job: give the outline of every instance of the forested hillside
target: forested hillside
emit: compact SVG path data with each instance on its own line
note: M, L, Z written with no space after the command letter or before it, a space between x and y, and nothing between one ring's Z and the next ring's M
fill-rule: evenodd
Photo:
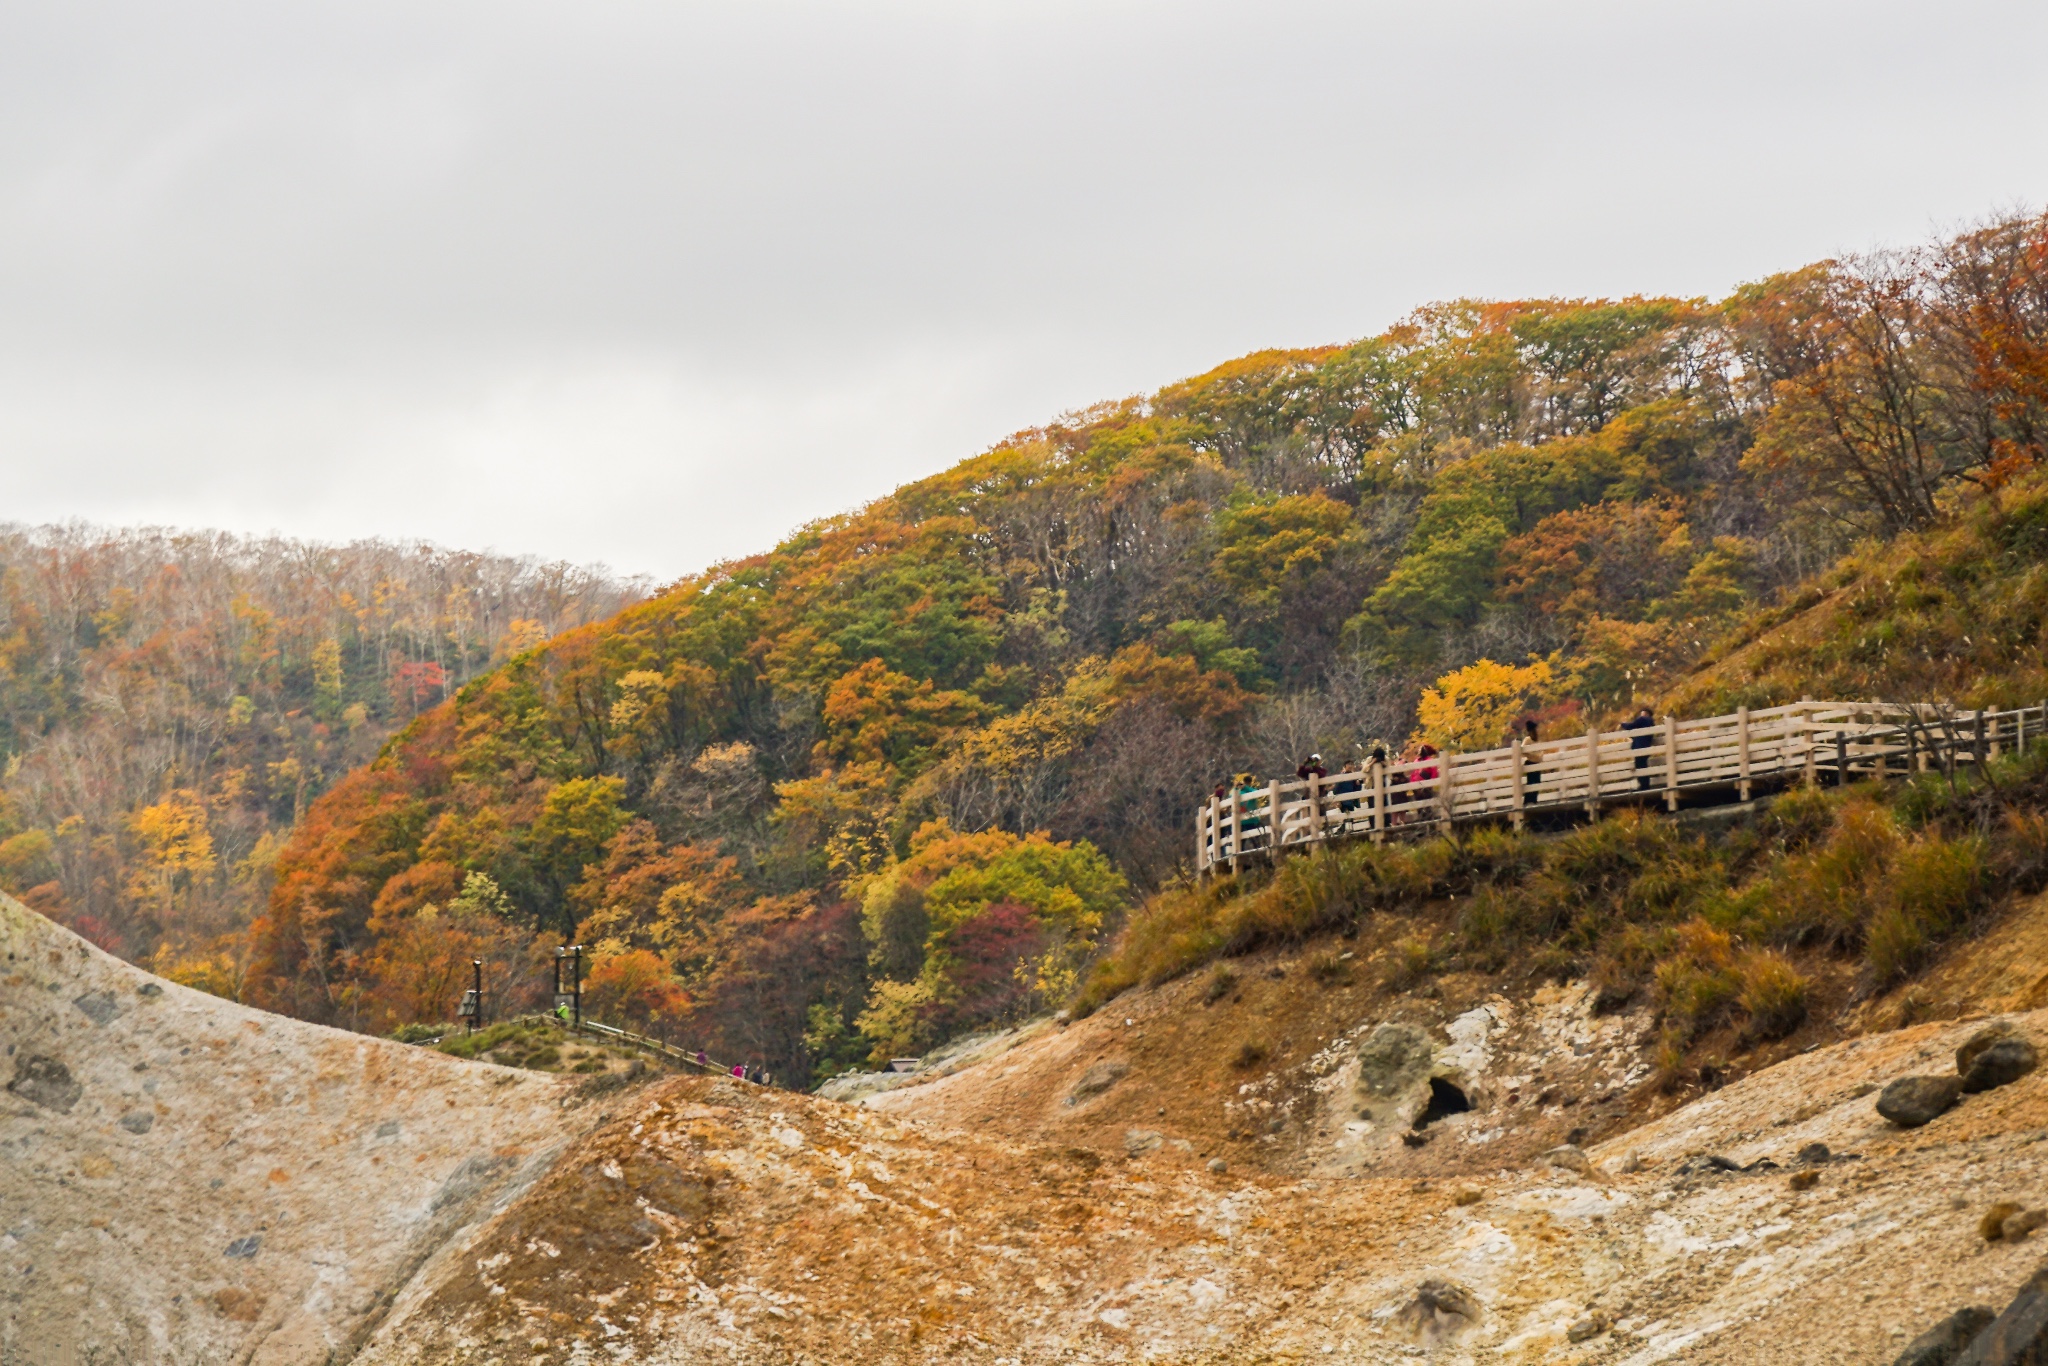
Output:
M391 733L503 658L534 647L556 631L607 617L640 595L641 586L564 564L372 542L333 547L280 539L75 526L0 528L0 885L102 945L220 994L240 994L250 961L249 925L268 901L273 863L294 822L337 776L373 758Z
M1065 998L1129 905L1187 864L1192 804L1232 770L1284 771L1316 749L1334 766L1377 741L1489 744L1524 716L1555 736L1670 687L1723 639L1738 639L1857 545L1927 531L2039 461L2048 424L2048 226L2016 217L1904 254L1821 263L1745 286L1725 299L1452 301L1352 345L1255 353L1149 396L1105 404L1006 440L986 453L511 660L410 722L376 759L314 802L281 855L248 995L307 1017L378 1029L447 1011L458 963L488 955L505 991L531 982L536 947L570 935L591 946L599 1007L794 1075L819 1073Z

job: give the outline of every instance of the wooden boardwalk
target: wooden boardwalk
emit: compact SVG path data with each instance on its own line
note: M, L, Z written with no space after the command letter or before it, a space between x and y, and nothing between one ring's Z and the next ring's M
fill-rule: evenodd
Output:
M1961 712L1939 706L1809 701L1689 721L1666 717L1648 729L1604 731L1477 752L1371 764L1363 771L1278 780L1211 798L1196 814L1197 872L1237 871L1247 856L1274 857L1284 849L1361 837L1378 841L1442 833L1459 824L1499 821L1519 829L1542 813L1597 816L1606 805L1661 804L1666 810L1747 802L1757 790L1888 777L1982 762L2039 742L2048 728L2048 703L2013 710Z

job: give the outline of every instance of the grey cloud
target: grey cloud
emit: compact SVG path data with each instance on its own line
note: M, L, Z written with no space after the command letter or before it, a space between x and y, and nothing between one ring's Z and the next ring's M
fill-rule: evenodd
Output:
M1346 340L1448 294L1718 293L1740 279L2048 196L2048 89L2031 70L2048 18L2036 5L939 3L303 4L115 1L0 13L0 459L14 516L173 520L327 535L416 534L676 573L737 553L1070 407L1154 386L1256 346Z

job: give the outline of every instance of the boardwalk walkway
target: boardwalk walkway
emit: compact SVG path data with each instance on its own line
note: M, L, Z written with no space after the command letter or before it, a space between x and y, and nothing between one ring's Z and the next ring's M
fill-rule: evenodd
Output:
M1212 798L1196 812L1197 872L1236 871L1248 855L1272 856L1287 848L1361 837L1378 841L1442 833L1454 825L1486 821L1507 823L1518 829L1542 813L1597 815L1604 806L1660 803L1666 810L1747 802L1758 789L1892 776L1979 763L2040 742L2048 728L2048 703L2013 710L1961 712L1935 705L1806 701L1690 721L1666 717L1649 729L1604 731L1471 753L1392 761L1326 777L1286 778Z

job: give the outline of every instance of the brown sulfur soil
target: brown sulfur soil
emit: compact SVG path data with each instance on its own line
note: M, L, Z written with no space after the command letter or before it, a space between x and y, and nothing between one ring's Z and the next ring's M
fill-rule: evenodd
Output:
M962 1067L852 1105L715 1078L668 1078L626 1088L487 1065L282 1020L155 982L28 913L0 903L8 950L0 1118L0 1345L8 1362L518 1363L1305 1362L1861 1362L1890 1360L1911 1336L1967 1303L2003 1303L2041 1260L2040 1238L1985 1242L1978 1226L1995 1204L2048 1207L2048 1074L1968 1097L1925 1127L1901 1132L1875 1115L1876 1090L1898 1076L1953 1071L1955 1049L1988 1019L1944 1019L1858 1035L1904 997L1826 1005L1800 1036L1727 1061L1709 1090L1695 1077L1668 1091L1650 1056L1656 1022L1640 1003L1602 1014L1591 987L1452 974L1389 991L1386 948L1415 925L1387 916L1355 936L1236 960L1224 992L1208 973L1127 995L1084 1021L1026 1028L979 1045ZM2020 981L2045 908L2027 902L1928 975L1968 1011L1970 985ZM1427 1040L1430 1074L1393 1113L1362 1100L1360 1044L1385 1025ZM2048 1011L2014 1011L2003 1022L2048 1045Z
M1865 1087L1950 1052L1970 1026L1930 1025L1811 1053L1741 1081L1591 1151L1589 1174L1518 1162L1473 1181L1384 1176L1285 1178L1208 1166L1165 1148L1108 1160L1092 1149L1020 1142L709 1080L653 1087L475 1244L368 1354L372 1362L577 1361L596 1351L620 1361L1180 1361L1405 1360L1429 1334L1447 1331L1451 1360L1873 1361L1904 1344L1896 1329L1930 1323L1961 1303L2006 1295L2033 1269L2035 1248L1981 1243L1975 1225L1993 1199L2040 1189L2039 1127L2048 1120L2048 1084L2033 1076L1906 1134L1876 1119ZM570 1282L568 1244L588 1209L634 1207L639 1248L606 1247ZM674 1213L645 1193L650 1163L710 1192L705 1206ZM1427 1281L1453 1287L1479 1312L1474 1321L1402 1313ZM1793 1191L1783 1172L1815 1141L1836 1153L1810 1191ZM1580 1345L1567 1332L1594 1313L1611 1324ZM1720 1156L1748 1172L1687 1162L1703 1152ZM2024 1016L2022 1029L2048 1033L2048 1017Z

